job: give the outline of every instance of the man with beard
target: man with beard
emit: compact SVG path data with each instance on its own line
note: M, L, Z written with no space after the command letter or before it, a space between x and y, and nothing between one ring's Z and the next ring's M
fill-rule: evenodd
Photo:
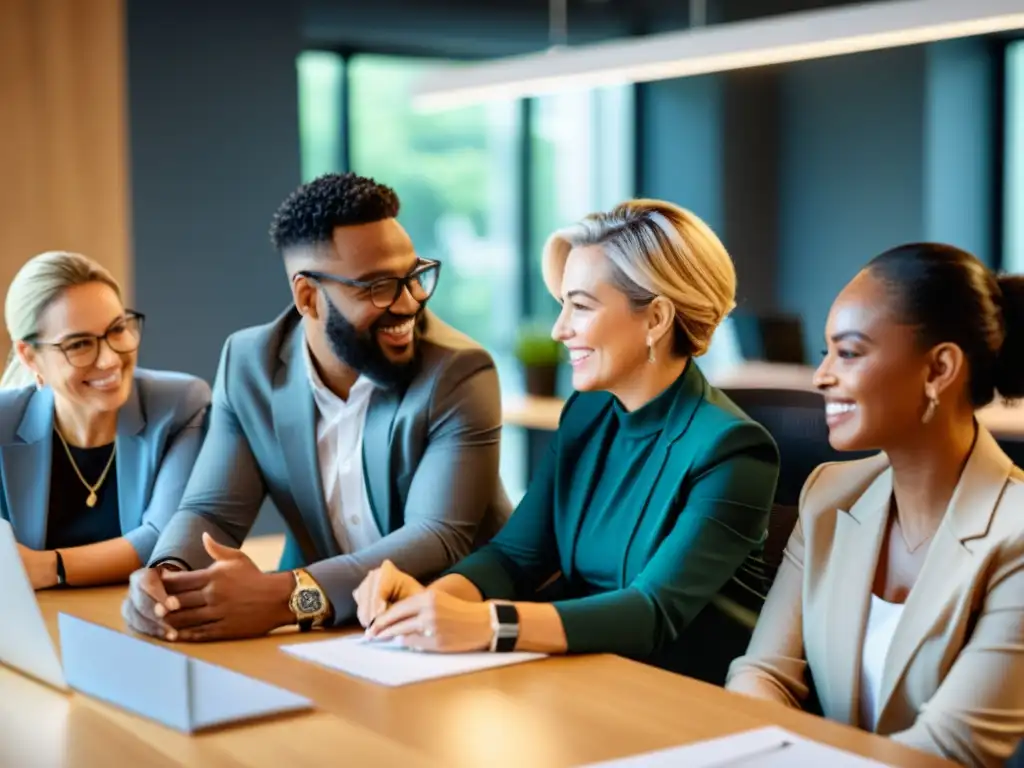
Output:
M349 173L327 175L301 187L286 199L274 217L270 236L283 257L295 304L273 322L233 334L225 343L216 379L208 433L178 512L158 540L150 566L134 573L122 614L132 629L170 640L215 640L259 636L281 626L298 624L300 630L341 623L355 616L353 593L367 573L387 560L422 579L437 575L491 537L511 511L499 479L500 395L494 362L482 348L429 313L425 307L439 279L440 263L419 258L398 219L399 200L391 188ZM239 549L268 494L291 531L290 550L302 567L264 574Z

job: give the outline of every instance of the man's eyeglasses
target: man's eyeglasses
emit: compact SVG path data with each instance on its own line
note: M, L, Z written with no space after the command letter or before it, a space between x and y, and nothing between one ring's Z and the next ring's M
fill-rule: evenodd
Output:
M361 289L367 292L374 306L381 309L388 309L397 301L406 287L418 303L423 304L431 297L437 285L441 263L433 260L421 260L417 266L404 277L388 277L367 281L362 281L345 278L327 273L303 270L298 275L315 280L334 282L343 285Z
M40 342L30 337L24 340L36 348L47 347L59 349L73 367L88 368L95 364L99 356L101 342L105 341L114 353L132 353L140 347L143 324L145 317L141 313L127 312L124 317L112 325L103 335L87 334L75 334L57 343Z

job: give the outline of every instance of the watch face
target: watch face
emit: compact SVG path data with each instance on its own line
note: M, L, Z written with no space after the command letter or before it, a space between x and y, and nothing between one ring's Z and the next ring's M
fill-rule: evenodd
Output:
M323 602L319 592L311 589L303 589L299 591L297 604L300 611L305 614L313 614L319 612L323 606Z

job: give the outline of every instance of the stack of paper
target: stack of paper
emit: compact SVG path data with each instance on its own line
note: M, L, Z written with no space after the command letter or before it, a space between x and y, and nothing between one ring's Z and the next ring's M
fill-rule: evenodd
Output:
M504 653L457 653L449 654L416 652L399 644L365 640L362 635L351 635L346 637L309 643L285 645L281 649L301 659L384 685L398 686L546 658L545 654L520 652Z
M592 765L591 768L884 768L884 764L806 739L777 727L770 727L740 733L717 739Z

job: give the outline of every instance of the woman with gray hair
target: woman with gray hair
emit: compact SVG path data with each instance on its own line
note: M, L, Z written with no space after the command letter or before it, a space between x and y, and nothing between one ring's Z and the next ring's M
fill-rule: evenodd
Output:
M373 639L395 638L416 649L445 652L472 651L615 652L716 683L723 682L727 663L742 651L750 633L715 601L737 585L731 580L747 557L761 550L778 475L779 456L772 438L706 381L693 360L707 350L713 333L734 306L735 272L728 254L714 233L696 215L664 201L636 200L587 218L551 236L544 252L544 281L563 307L552 334L569 349L576 392L566 403L549 453L518 509L495 539L426 588L388 562L368 576L356 593L360 619Z
M0 385L0 518L11 523L26 572L36 590L61 585L84 586L126 581L129 575L147 561L163 526L174 514L202 442L211 389L203 380L187 375L136 368L144 317L123 306L120 287L106 269L80 254L50 251L32 258L18 272L8 290L4 315L13 346Z

